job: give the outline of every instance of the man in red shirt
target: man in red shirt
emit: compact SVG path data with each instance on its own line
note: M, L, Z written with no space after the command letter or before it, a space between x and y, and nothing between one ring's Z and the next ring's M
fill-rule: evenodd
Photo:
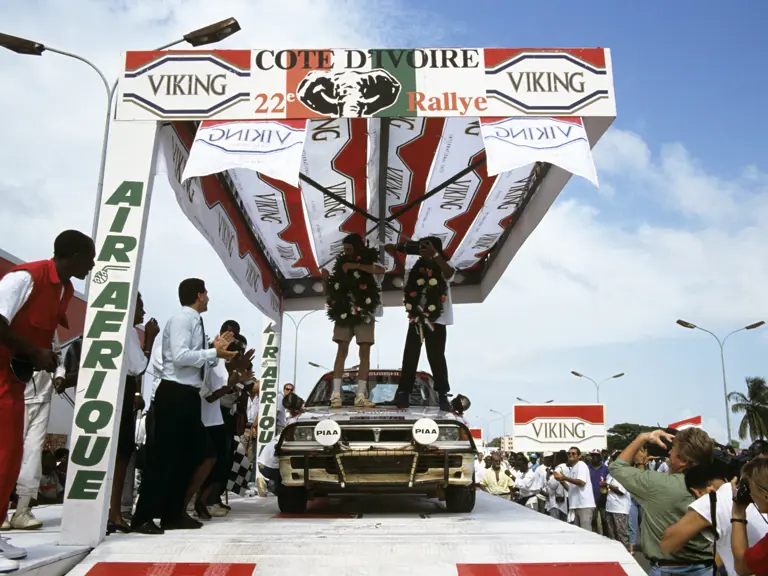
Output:
M54 372L58 363L58 358L53 350L53 341L58 325L67 326L66 311L74 292L70 278L84 279L94 266L95 248L92 239L79 231L68 230L59 234L54 243L54 257L50 260L32 262L14 267L0 281L0 439L0 518L6 517L10 496L19 473L23 453L24 407L25 384L31 379L33 371ZM0 571L8 571L13 560L25 557L26 552L9 544L0 537Z

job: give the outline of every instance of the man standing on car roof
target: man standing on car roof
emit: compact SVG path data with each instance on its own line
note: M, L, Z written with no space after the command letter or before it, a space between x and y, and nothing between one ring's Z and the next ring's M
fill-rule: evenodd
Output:
M367 256L367 252L373 253L375 259L375 249L366 248L363 238L354 232L343 239L343 251L338 257L331 276L326 268L322 272L326 286L329 316L334 322L333 341L337 343L337 352L334 365L331 408L340 408L342 404L342 378L350 344L354 336L359 348L358 382L355 403L356 407L372 407L376 405L368 398L368 378L370 367L370 351L374 343L375 321L372 315L367 315L365 302L355 302L355 293L364 294L352 289L353 285L362 288L369 282L374 283L379 295L378 299L380 303L381 279L385 271L384 267ZM375 308L375 316L379 317L383 315L383 309L380 305ZM373 299L367 296L366 301L370 305ZM346 309L355 310L348 316ZM336 313L340 314L339 318L335 318ZM352 316L358 316L354 322Z
M450 284L455 275L455 270L449 263L442 250L442 242L438 237L430 236L419 241L419 258L409 272L404 287L406 307L409 317L409 324L403 356L401 379L396 398L397 405L401 408L409 407L422 346L424 342L441 409L445 411L451 410L448 394L450 390L445 352L448 325L453 325L452 301ZM387 252L394 256L396 251L405 252L406 246L402 244L394 245L386 245ZM409 303L409 296L416 298L415 304Z

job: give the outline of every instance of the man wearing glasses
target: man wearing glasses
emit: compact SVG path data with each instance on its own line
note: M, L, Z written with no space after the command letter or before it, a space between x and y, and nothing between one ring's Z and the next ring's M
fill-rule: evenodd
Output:
M568 518L570 522L586 530L592 531L592 520L595 510L595 501L591 483L589 468L580 458L581 454L580 449L576 447L571 447L568 452L568 469L566 474L555 471L554 476L568 492L569 512Z
M276 434L279 435L282 431L286 423L285 410L283 406L283 399L293 393L295 389L293 383L285 383L283 389L283 393L278 393L277 404L277 415Z

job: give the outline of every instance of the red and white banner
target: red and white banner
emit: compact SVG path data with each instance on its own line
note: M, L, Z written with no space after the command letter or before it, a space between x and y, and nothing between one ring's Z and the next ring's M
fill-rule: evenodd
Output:
M667 427L680 431L690 427L698 428L702 428L702 416L695 416L690 418L677 422L671 424Z
M551 163L575 175L583 177L598 186L597 176L588 138L581 119L577 117L565 118L533 118L516 117L512 118L481 118L481 129L487 157L488 174L495 175L518 168L538 161Z
M330 119L309 121L301 172L348 202L364 210L368 209L367 196L367 119ZM301 188L314 241L316 259L319 265L325 264L329 270L333 265L332 259L342 250L342 240L346 235L354 232L364 236L366 232L366 218L302 180Z
M475 443L478 448L482 448L484 446L483 437L483 428L470 428L470 431Z
M190 152L189 160L182 178L182 182L191 177L215 174L233 168L242 168L252 170L297 186L306 131L307 120L265 120L225 122L221 121L210 121L202 122L198 130Z
M513 406L513 442L516 451L553 451L566 450L574 445L582 451L607 448L607 442L604 405L558 405L550 404L538 405L525 404Z
M488 253L497 242L511 222L513 216L522 203L529 190L533 176L533 163L517 169L499 174L483 206L457 250L452 256L452 264L459 269L469 269Z
M191 133L187 133L185 125L169 125L162 128L161 139L165 166L160 165L157 173L165 171L176 196L178 204L188 219L209 242L245 296L264 314L275 321L279 320L282 309L282 298L271 268L259 246L255 242L239 207L226 192L216 176L195 177L182 182L182 175L189 157L189 151L193 138Z

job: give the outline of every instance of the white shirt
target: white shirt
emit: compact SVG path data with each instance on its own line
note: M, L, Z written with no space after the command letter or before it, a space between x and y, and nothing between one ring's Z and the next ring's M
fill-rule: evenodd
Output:
M135 327L131 327L128 331L127 336L124 360L127 365L127 375L132 376L140 376L146 369L148 364L148 360L142 349L138 333Z
M31 295L33 287L33 280L31 274L25 271L17 271L4 275L0 281L0 315L4 317L7 321L10 324Z
M276 425L280 427L285 427L286 423L285 413L285 409L283 405L284 394L280 391L277 396L276 413L277 414Z
M44 371L38 371L33 374L32 379L26 384L24 398L25 404L37 404L50 402L52 397L53 389L53 380L50 374Z
M484 478L486 468L483 460L476 459L474 467L474 472L475 482L478 483Z
M141 413L136 423L135 432L135 443L137 446L141 446L145 444L146 440L146 413Z
M536 493L534 484L535 480L535 472L529 469L524 474L516 470L516 471L512 473L516 475L515 486L519 491L519 495L525 498L533 496L534 498Z
M565 489L560 482L555 479L552 474L546 484L548 498L546 508L548 512L551 508L556 508L560 510L565 514L568 512L567 493ZM560 464L554 469L565 475L567 474L567 468L565 464ZM562 499L558 502L558 498Z
M256 422L258 416L259 408L259 397L258 395L252 398L250 396L248 400L247 411L247 422L250 424Z
M275 450L277 439L273 438L268 444L264 446L258 459L258 464L273 469L279 469L279 459L275 455Z
M665 473L669 472L669 468L668 463L665 461L659 465L657 471L661 473Z
M594 495L592 489L590 474L588 467L583 461L579 461L576 465L568 469L566 475L567 477L584 481L585 485L581 487L568 482L568 490L569 508L572 510L576 509L593 508L595 507Z
M606 512L622 514L629 514L631 506L631 496L627 490L616 480L609 474L605 480L608 485L618 488L624 494L620 495L609 488L608 491L606 503Z
M223 417L221 412L219 399L210 402L205 398L201 398L201 419L205 427L210 427L224 424ZM212 369L211 384L211 389L212 393L226 385L228 380L228 372L224 362L220 362Z
M216 350L208 347L204 337L202 319L200 313L189 307L183 307L180 312L170 319L164 328L162 342L162 371L164 379L185 385L201 388L203 384L202 368L207 370L216 364Z
M149 370L153 379L152 384L152 393L150 402L154 401L157 388L163 378L163 334L158 338L154 342L150 358L150 363Z
M736 574L731 544L731 525L730 521L733 504L733 492L731 483L725 483L717 490L716 519L718 538L716 549L722 560L729 574ZM750 504L746 511L748 544L749 548L754 545L768 533L767 515L761 515L754 505ZM688 506L696 512L711 524L711 514L709 494L706 494ZM711 530L705 530L701 533L710 541L714 540Z

